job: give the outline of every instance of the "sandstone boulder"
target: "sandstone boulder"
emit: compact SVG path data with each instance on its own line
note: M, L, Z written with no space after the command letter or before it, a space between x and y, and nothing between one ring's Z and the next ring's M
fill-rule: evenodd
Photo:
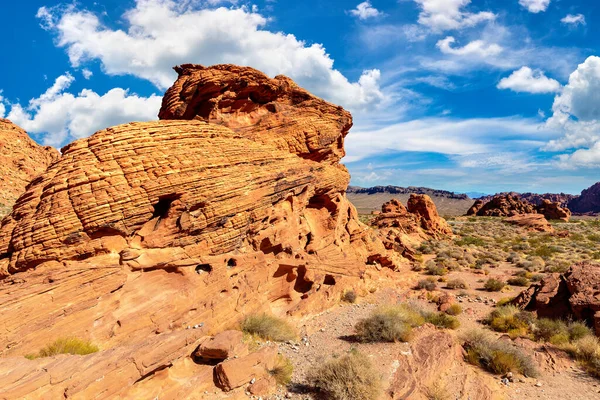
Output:
M600 299L597 295L600 291L600 264L588 262L575 263L564 275L554 274L535 284L523 292L513 301L517 306L530 311L536 311L539 316L566 320L572 318L584 321L591 327L595 329L596 334L600 336Z
M508 223L525 229L529 231L546 232L552 232L555 230L553 228L542 214L518 214L503 220Z
M60 155L57 150L51 147L38 145L30 138L24 130L15 125L9 120L0 118L0 181L1 185L0 194L0 219L9 212L18 197L25 192L26 186L37 176L46 170L51 163L57 160Z
M452 230L445 219L441 218L438 213L435 205L428 195L423 195L411 194L407 204L408 211L417 217L418 222L421 228L433 236L446 235L452 235Z
M224 360L236 356L244 356L248 354L248 346L243 341L243 334L241 331L233 330L228 330L219 333L209 340L203 342L195 352L195 356L200 359L217 360Z
M485 204L485 203L483 200L479 199L474 202L474 203L468 210L466 215L469 216L474 216L478 214L478 213Z
M546 199L544 199L538 207L537 205L537 212L543 215L546 219L551 220L562 220L568 222L571 216L571 211L567 208L561 207L559 203L556 203Z
M268 346L262 348L258 351L243 357L231 359L218 364L215 368L215 375L218 386L225 391L229 391L247 384L256 379L256 381L267 378L270 370L274 368L277 355L277 346Z

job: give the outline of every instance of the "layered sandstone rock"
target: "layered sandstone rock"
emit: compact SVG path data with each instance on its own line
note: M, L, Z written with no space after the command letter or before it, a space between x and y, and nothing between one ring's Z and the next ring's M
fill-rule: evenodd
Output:
M344 289L366 290L371 280L387 273L366 264L380 264L396 270L406 259L386 249L375 233L360 222L356 212L345 196L350 174L338 161L343 154L343 139L352 122L348 113L305 92L283 76L272 81L250 68L220 66L212 68L188 67L165 98L165 109L213 110L205 115L210 122L169 120L126 124L103 130L63 148L63 156L30 184L0 228L0 304L0 350L7 370L25 361L17 356L36 351L57 337L73 336L94 341L103 351L84 359L96 368L72 361L75 356L60 356L81 374L75 379L54 376L47 367L56 360L26 361L26 378L17 383L14 375L0 374L0 387L18 387L18 393L51 398L58 392L84 397L107 384L106 396L185 398L189 393L179 378L200 375L191 356L206 335L228 329L245 315L260 311L297 316L320 311L338 302ZM166 337L195 327L193 337L185 336L185 344L161 353L160 362L146 361L143 354L151 338ZM103 382L106 368L120 375L113 385ZM216 389L211 378L198 387ZM113 357L123 357L125 361L115 366ZM172 105L176 98L188 102Z
M483 200L479 199L474 202L474 203L469 209L466 214L468 216L474 216L478 214L478 213L485 204L485 203Z
M435 205L428 195L421 195L411 194L407 209L398 199L393 199L383 204L381 212L371 221L371 225L376 228L386 248L401 254L406 258L413 260L416 253L414 247L424 240L452 234L452 230L446 221L438 215Z
M352 125L352 118L349 112L340 107L317 98L298 86L290 79L281 75L272 79L261 72L251 68L231 65L218 65L207 68L200 65L186 64L175 68L179 76L176 82L165 94L159 115L159 119L197 119L226 126L242 136L260 143L272 144L277 148L310 160L319 161L338 162L344 155L344 139Z
M600 181L587 189L583 190L580 196L578 196L570 200L568 204L569 209L576 213L596 213L600 212Z
M496 196L480 207L476 213L477 216L486 216L505 217L520 214L527 214L536 213L535 207L531 204L525 201L520 200L519 198L510 194L504 195ZM475 205L481 200L477 200Z
M559 204L546 199L543 199L541 204L537 206L537 212L544 215L545 218L549 220L560 220L568 222L571 216L571 211L567 208L562 208Z
M553 228L542 214L519 214L503 220L508 223L525 229L529 231L544 232L554 232Z
M35 143L24 130L15 125L9 120L0 118L0 219L9 212L17 198L25 191L25 187L38 175L45 171L48 166L59 157L58 151L50 146L42 147Z
M546 317L566 320L573 319L585 321L589 326L594 328L596 335L600 336L600 299L597 295L600 291L600 264L585 261L572 265L564 275L554 274L547 277L539 283L534 284L514 299L514 304L526 310L536 311L539 317Z

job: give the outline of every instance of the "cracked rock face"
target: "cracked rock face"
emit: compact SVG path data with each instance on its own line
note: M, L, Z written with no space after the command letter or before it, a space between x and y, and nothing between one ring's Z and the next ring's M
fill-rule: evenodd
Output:
M33 178L45 171L48 166L59 157L58 151L51 147L44 147L37 144L29 137L25 131L6 119L0 118L0 182L2 183L0 191L0 218L8 213L19 196L24 192L27 185Z
M229 328L245 315L260 312L298 316L323 310L339 301L342 291L348 287L366 291L378 274L384 275L408 261L385 247L375 233L362 224L345 195L350 176L339 160L343 154L343 139L352 123L350 113L311 95L283 76L271 79L252 68L181 66L180 77L164 98L161 121L126 124L108 128L63 148L63 156L30 184L0 228L0 304L4 304L0 316L0 387L8 387L13 395L23 396L34 392L42 397L60 393L84 397L103 385L97 382L110 371L120 378L102 388L105 396L133 396L149 398L170 393L181 399L187 395L180 380L168 376L213 376L192 361L189 346L198 346L199 338ZM70 375L56 379L42 373L46 361L25 361L21 355L37 351L54 338L69 336L90 339L101 347L101 354L76 359L65 356L73 366L97 365L76 377ZM144 358L151 337L185 337L184 341ZM193 387L194 391L214 390L212 378ZM112 356L134 357L135 362L112 363ZM188 327L194 327L194 335L177 336ZM25 375L40 377L43 382L16 377ZM21 375L7 374L19 365ZM390 270L381 271L381 259Z

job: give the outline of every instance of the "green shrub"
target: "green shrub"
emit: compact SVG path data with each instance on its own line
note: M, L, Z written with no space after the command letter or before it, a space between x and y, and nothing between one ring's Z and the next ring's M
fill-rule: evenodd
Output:
M483 288L489 291L498 292L502 290L505 286L504 282L498 279L492 278L491 278L486 281Z
M284 386L288 385L291 381L292 376L293 372L293 366L290 360L284 356L280 354L278 354L275 364L272 369L269 370L269 374L274 377L277 383Z
M448 274L448 269L440 265L434 263L426 265L426 270L429 275L442 276Z
M268 314L259 314L246 317L241 324L241 330L246 333L257 336L264 340L269 340L281 342L295 339L297 336L296 330L289 323L282 319Z
M463 345L467 353L465 360L474 365L480 366L498 374L503 374L508 372L519 373L533 377L537 376L537 371L532 360L524 353L520 349L505 341L497 340L481 330L474 330L466 333L463 339L464 343Z
M85 355L98 352L100 348L88 341L76 338L60 338L41 349L38 353L24 356L29 359L48 357L60 354Z
M419 326L425 323L425 319L418 310L403 303L402 305L382 307L376 310L367 318L359 321L355 326L356 335L358 339L364 342L394 342L398 341L405 342L409 341L412 335L412 328Z
M468 287L468 285L461 279L454 279L452 280L451 280L446 283L446 287L449 289L467 289Z
M508 280L507 283L512 286L524 287L530 285L530 280L525 277L513 277Z
M530 325L534 318L531 313L524 312L512 305L499 306L491 312L486 321L493 330L500 332L509 332L511 337L518 336L525 336L528 332Z
M452 304L446 311L447 314L452 315L454 316L459 315L462 313L462 307L458 304Z
M455 242L457 246L468 246L470 245L479 246L483 247L485 244L485 240L481 238L470 236L465 236Z
M431 313L427 313L425 317L426 321L440 328L451 329L456 329L461 325L458 319L452 316L445 313Z
M585 337L594 335L591 329L583 322L576 321L568 324L568 328L569 336L570 341L576 341Z
M565 322L558 320L554 320L546 318L541 318L536 321L533 331L536 339L543 341L550 342L554 344L561 344L569 342L569 333L567 325Z
M326 399L335 400L374 400L378 399L382 392L380 378L367 357L356 351L354 351L337 359L331 360L316 368L313 373L309 375L309 380L312 384Z

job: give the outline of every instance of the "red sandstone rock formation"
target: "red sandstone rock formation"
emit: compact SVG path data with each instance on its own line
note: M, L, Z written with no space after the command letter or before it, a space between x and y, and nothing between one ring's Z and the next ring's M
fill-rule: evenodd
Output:
M483 200L479 199L475 201L475 202L467 212L466 216L472 216L477 215L477 214L485 204L485 203Z
M570 200L568 205L569 209L576 213L596 213L600 212L600 181L587 189L583 190L580 196L578 196Z
M395 269L406 259L386 249L375 233L359 222L355 209L344 196L350 175L338 161L343 154L343 139L352 122L347 111L316 98L281 76L273 80L252 69L227 66L208 68L185 66L178 81L166 96L161 117L187 117L195 115L209 121L163 121L127 124L105 129L65 147L63 156L33 181L0 228L0 303L3 307L0 316L0 386L19 396L54 397L59 392L84 398L94 395L146 398L167 397L185 398L190 386L196 390L215 389L211 378L198 384L196 375L206 378L207 372L191 360L192 351L207 334L220 332L248 313L258 312L297 315L318 311L338 302L343 289L365 290L377 276L387 274L365 263L377 263ZM74 336L93 340L104 351L74 361L72 356L32 361L22 359L23 354L34 352L56 337ZM232 381L226 373L219 382L229 389ZM174 337L169 348L155 345ZM421 222L433 214L419 210ZM199 327L186 335L189 326ZM195 377L177 380L174 376Z
M521 200L515 196L508 194L506 195L496 196L479 208L476 214L478 216L496 216L505 217L520 214L530 214L536 212L535 207L530 203Z
M548 222L544 216L540 214L518 214L504 220L510 224L518 226L530 231L545 232L554 232L553 228Z
M408 210L397 198L383 204L381 212L371 221L371 225L378 229L379 234L386 248L401 254L406 258L413 260L416 253L413 247L426 239L452 234L452 230L445 220L438 215L435 205L427 195L419 195L411 194L408 203Z
M549 200L544 199L541 203L537 208L537 212L544 215L546 219L551 220L562 220L568 222L571 216L571 211L566 208L562 208L558 203L554 203Z
M585 261L572 265L564 275L554 274L547 277L539 283L534 284L529 288L521 293L513 302L518 306L529 311L536 311L539 317L561 318L565 320L572 318L585 321L595 329L596 335L600 336L600 300L598 296L600 289L600 264Z
M8 120L0 118L0 181L1 185L0 194L0 219L9 212L17 198L24 193L26 186L38 175L45 171L48 166L59 157L58 151L51 147L43 147L38 145L28 136L26 132Z

